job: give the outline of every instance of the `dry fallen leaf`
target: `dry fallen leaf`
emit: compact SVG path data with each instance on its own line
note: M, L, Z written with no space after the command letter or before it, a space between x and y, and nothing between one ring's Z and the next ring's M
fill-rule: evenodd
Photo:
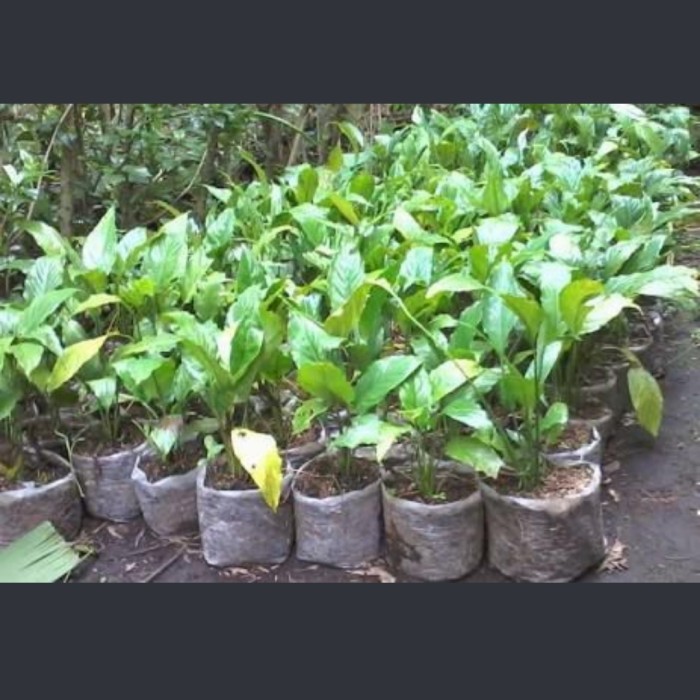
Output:
M370 576L379 578L381 583L396 583L396 578L386 570L376 566L374 566L367 569L360 569L351 571L350 573L360 576Z
M130 563L125 566L125 572L127 573L131 573L129 572L133 571L136 566L136 563Z
M613 500L616 502L614 503L620 503L620 497L618 493L613 489L608 489L608 492Z
M603 472L608 476L620 470L621 466L620 461L613 461L603 466Z
M621 543L618 538L610 547L603 562L598 569L599 572L606 572L623 571L628 569L628 564L627 559L624 554L627 548L627 546Z

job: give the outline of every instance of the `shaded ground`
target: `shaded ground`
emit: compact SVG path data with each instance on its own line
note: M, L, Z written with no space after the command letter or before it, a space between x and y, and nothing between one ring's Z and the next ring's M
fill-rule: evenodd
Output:
M700 423L697 412L700 401L700 321L686 313L667 322L665 342L659 356L665 366L663 385L666 401L665 421L656 444L634 425L621 426L606 454L604 505L606 533L611 546L616 544L609 558L607 571L589 573L583 580L590 582L700 582ZM140 520L123 526L87 520L82 538L96 550L73 575L72 580L82 582L348 582L394 582L382 561L360 573L352 573L301 563L294 557L279 567L236 568L222 571L211 568L203 560L197 539L163 540L153 535ZM485 565L464 582L499 582L507 580Z

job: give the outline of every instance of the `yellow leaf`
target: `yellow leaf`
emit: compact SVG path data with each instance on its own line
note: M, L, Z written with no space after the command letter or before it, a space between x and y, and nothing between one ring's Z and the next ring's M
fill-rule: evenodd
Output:
M234 429L231 433L231 442L235 456L259 488L265 501L270 508L276 512L279 504L282 488L282 458L278 450L276 442L272 436L243 429Z

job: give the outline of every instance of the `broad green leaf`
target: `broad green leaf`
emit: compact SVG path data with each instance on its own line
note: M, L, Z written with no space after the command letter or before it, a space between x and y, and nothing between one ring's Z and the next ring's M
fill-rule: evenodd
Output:
M35 261L27 274L24 286L24 296L27 300L31 301L40 297L52 291L61 285L63 278L64 266L59 259L51 257L42 257Z
M337 209L348 222L355 226L359 225L359 219L351 203L336 193L332 193L330 196L330 200L335 208Z
M328 354L342 345L344 338L330 335L319 325L301 314L293 313L289 319L288 333L290 352L297 367L316 362L323 362L329 359Z
M33 343L19 343L12 346L9 351L16 359L24 374L28 378L40 363L45 349L40 345Z
M59 388L68 381L88 362L97 355L109 336L105 335L85 341L72 345L65 349L57 361L49 377L47 384L47 391L52 392Z
M298 370L297 379L299 386L305 391L315 397L322 399L331 406L340 403L346 405L352 404L355 394L353 387L348 381L343 371L338 367L327 362L322 363L313 363L303 366Z
M518 217L512 214L505 214L496 218L489 218L484 220L477 226L476 231L477 239L479 244L490 246L500 246L510 242L518 231L520 224Z
M259 488L266 503L275 513L278 508L282 490L282 469L283 461L273 436L237 428L231 431L230 437L234 455Z
M300 405L294 413L292 425L293 433L297 435L304 432L310 428L314 420L319 416L324 414L328 409L328 405L324 400L316 398L307 400Z
M487 212L492 216L498 216L505 213L510 203L504 184L502 170L500 165L495 158L491 158L486 169L486 183L482 197L482 205Z
M471 360L459 359L461 360L450 360L442 364L430 373L430 379L432 399L432 403L437 403L477 376L480 372L480 368L478 364Z
M337 336L343 338L348 337L352 332L357 330L366 308L370 292L370 286L364 284L352 293L350 297L341 307L337 309L328 317L324 323L325 330L333 336Z
M344 246L334 257L330 267L328 279L328 292L333 312L341 307L348 301L355 291L361 287L365 278L365 271L361 255L357 251Z
M129 391L137 394L139 386L152 376L152 375L166 360L161 357L134 357L114 362L112 366L122 380Z
M426 233L420 225L411 214L402 208L398 208L394 214L393 225L396 230L408 241L413 241L424 237Z
M475 430L489 429L493 427L492 423L486 411L482 408L473 391L467 390L458 394L455 398L447 403L442 412L445 415L454 420Z
M334 446L341 447L352 450L363 445L372 445L376 446L377 461L381 463L398 438L411 431L408 426L399 426L381 420L374 414L358 416L349 428L333 441Z
M406 420L420 428L425 428L431 423L433 407L432 390L429 373L422 367L399 387L399 397L402 413Z
M264 343L264 331L248 322L243 322L237 329L231 344L230 369L233 381L237 382L244 379L245 375L262 352Z
M121 303L121 299L115 295L107 294L94 294L77 306L72 315L76 315L80 313L107 305Z
M538 334L543 318L543 313L541 308L537 302L531 299L509 295L503 295L503 299L510 310L516 314L524 325L528 333L530 340L534 342Z
M566 404L559 402L550 406L541 423L541 432L544 434L550 434L554 435L565 427L569 419L569 411Z
M434 251L433 247L415 247L410 249L404 259L399 272L399 276L403 281L402 289L405 291L415 284L429 285L432 279Z
M69 245L56 229L42 222L33 221L31 222L23 222L23 227L32 237L45 254L50 257L64 258L68 253Z
M469 466L478 472L495 479L504 465L503 460L493 448L475 438L463 437L452 438L446 447L445 452L450 458Z
M155 446L162 459L168 456L178 443L182 431L183 425L182 419L177 416L171 416L162 420L149 431L148 435L148 439L151 444Z
M426 299L431 299L442 293L465 293L483 289L483 285L475 279L464 273L457 273L446 276L431 286L426 293Z
M507 308L501 297L491 293L485 300L483 322L484 330L496 352L501 356L505 354L508 344L510 335L517 323L517 316ZM507 261L502 261L494 269L490 278L490 286L497 292L515 295L519 291L512 266Z
M115 215L115 208L111 207L106 213L87 237L84 243L82 251L82 259L84 267L88 270L98 270L110 275L117 255L117 235Z
M117 403L118 395L118 387L116 377L104 377L88 381L87 384L102 410L105 411L111 408Z
M658 437L663 417L664 401L663 394L656 380L647 370L639 366L628 369L628 383L630 395L639 424L653 436Z
M343 166L344 159L342 150L339 145L336 145L331 151L327 160L326 167L333 172L339 172Z
M620 315L624 309L634 307L634 304L627 298L618 294L612 294L610 295L597 297L587 302L586 307L588 310L583 322L581 333L588 334L598 331Z
M584 303L591 298L601 294L604 290L602 283L588 279L583 279L570 282L561 292L559 296L559 306L561 314L570 331L576 334L580 332L585 317L588 311Z
M308 165L300 169L296 191L296 196L298 203L313 202L314 196L318 188L319 182L318 174L314 168Z
M374 361L362 375L356 385L354 407L358 413L364 413L372 409L384 400L388 394L399 386L418 369L421 363L417 358L409 356L393 356Z
M18 334L23 335L27 335L37 330L65 301L73 296L77 290L68 288L70 289L56 289L32 300L30 304L24 309L20 317L17 329Z

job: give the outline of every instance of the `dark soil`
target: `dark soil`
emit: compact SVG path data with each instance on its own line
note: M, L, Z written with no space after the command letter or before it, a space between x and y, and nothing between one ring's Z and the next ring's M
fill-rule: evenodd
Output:
M205 485L210 488L222 491L243 491L256 490L258 487L247 474L240 477L233 473L224 457L215 460L208 465L205 480Z
M580 449L592 443L594 438L592 427L585 425L568 423L556 442L550 449L551 452L566 452Z
M170 476L185 474L197 467L198 463L206 454L202 441L196 440L186 444L169 455L165 462L159 457L151 457L141 461L139 465L146 475L149 482L153 483Z
M377 481L379 477L378 467L375 463L354 458L352 459L348 470L341 469L340 456L323 456L307 466L297 477L295 483L295 488L303 494L313 498L326 498L341 495L362 489Z
M67 467L63 467L58 464L34 455L25 455L22 469L16 480L11 480L0 474L0 492L4 492L23 489L27 482L34 482L37 486L46 485L63 478L69 474ZM6 464L12 460L9 453L0 447L0 461Z
M489 480L489 485L502 495L531 499L540 499L572 497L578 495L590 484L593 474L589 467L583 466L569 466L561 468L554 468L548 471L538 486L534 489L524 490L519 487L517 479L509 475L502 475L496 480Z
M106 457L138 446L144 443L146 438L143 432L133 422L125 420L115 443L103 434L100 426L88 429L80 435L73 449L74 454L84 456Z
M435 494L431 496L422 495L410 474L402 474L398 472L392 472L391 481L386 484L387 488L395 497L427 505L439 505L456 502L467 498L478 490L478 485L475 479L469 475L464 475L449 473L438 474Z
M584 387L595 387L606 384L610 381L610 377L605 367L595 367L588 370L582 378L582 383Z

